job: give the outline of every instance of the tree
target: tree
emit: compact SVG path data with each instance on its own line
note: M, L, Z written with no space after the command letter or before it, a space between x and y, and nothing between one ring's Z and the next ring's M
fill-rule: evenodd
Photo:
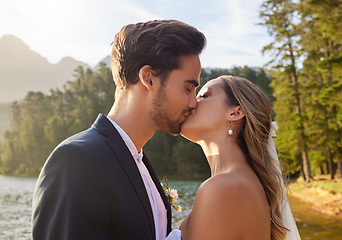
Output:
M315 152L320 151L326 156L328 164L327 169L333 180L335 171L334 167L333 154L337 155L338 160L339 172L342 173L341 158L341 149L337 143L341 141L341 127L338 123L337 119L337 115L340 110L340 103L336 102L340 95L339 86L341 83L341 69L342 63L341 50L342 10L342 1L338 0L327 0L323 1L311 0L302 0L299 5L301 17L301 45L306 54L306 58L303 64L303 76L307 84L307 89L310 94L309 100L311 119L309 122L311 126L312 146Z
M298 69L298 62L301 55L300 48L297 43L298 39L298 30L296 24L298 13L296 9L296 5L290 0L267 0L262 3L259 16L264 21L260 24L267 27L269 35L274 37L274 41L263 48L263 53L269 52L273 51L274 55L273 59L267 64L273 66L273 68L278 70L284 76L280 79L291 80L286 86L291 87L293 92L292 96L294 101L290 102L294 105L295 112L292 116L295 130L299 141L300 150L302 157L303 176L308 182L312 178L309 159L308 157L307 140L305 133L305 121L306 117L303 110ZM285 120L277 118L278 123L281 127Z
M44 94L40 92L28 92L23 101L12 103L13 121L13 131L7 131L0 155L2 171L9 174L14 174L37 175L46 159L56 145L69 136L86 129L90 126L97 116L99 112L106 114L110 109L114 100L114 83L112 79L110 71L105 65L101 63L96 71L86 70L80 67L75 70L75 81L68 82L64 87L63 91L58 89L51 89L49 94Z
M48 95L40 92L29 92L22 101L13 103L12 107L13 115L13 130L6 133L6 138L0 154L2 172L9 174L19 174L36 175L51 152L62 140L87 128L93 123L99 112L106 114L114 102L114 85L110 71L104 64L100 64L96 70L84 69L80 67L75 70L74 80L67 82L62 89L51 89ZM156 171L159 175L176 176L189 176L203 177L209 175L209 167L199 146L186 140L180 136L176 137L157 131L151 140L144 146L144 150L147 154ZM235 67L235 71L250 77L255 82L270 82L270 78L261 70ZM203 70L201 78L201 85L205 84L208 80L231 73L226 69L214 69L212 70Z

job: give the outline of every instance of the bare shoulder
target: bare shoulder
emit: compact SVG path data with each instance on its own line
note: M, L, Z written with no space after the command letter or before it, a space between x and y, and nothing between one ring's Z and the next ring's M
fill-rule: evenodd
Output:
M200 205L208 204L209 202L214 203L219 206L221 214L224 212L229 213L230 216L235 214L241 216L243 212L243 217L253 215L258 208L268 207L265 193L261 184L257 178L255 179L247 177L238 173L227 173L218 175L209 179L202 184L199 189L196 198Z
M244 199L250 197L253 193L254 186L253 188L254 183L233 174L222 174L217 176L212 177L204 182L200 186L197 194L196 199L201 200L206 200L207 198L211 198L211 200L215 200L215 202L220 201L228 202L232 203L236 200L240 200L236 204L242 204Z
M198 190L191 215L189 227L189 239L205 239L205 237L210 237L207 239L236 239L248 237L249 233L260 228L258 221L264 219L269 225L267 203L263 197L263 189L260 194L260 188L248 178L246 179L238 175L228 173L216 176L209 179L202 184Z

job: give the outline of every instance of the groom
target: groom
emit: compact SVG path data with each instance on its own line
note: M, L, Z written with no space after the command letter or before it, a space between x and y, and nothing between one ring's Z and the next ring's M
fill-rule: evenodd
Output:
M114 40L111 60L114 79L116 85L115 102L107 116L100 114L95 122L90 128L63 141L50 155L39 176L33 198L32 232L33 240L47 240L51 239L72 240L84 239L163 240L171 229L171 209L157 177L142 148L158 129L173 134L179 134L181 125L197 105L195 90L198 85L201 68L199 56L205 44L205 36L196 29L184 23L174 20L158 20L144 23L131 24L123 27Z

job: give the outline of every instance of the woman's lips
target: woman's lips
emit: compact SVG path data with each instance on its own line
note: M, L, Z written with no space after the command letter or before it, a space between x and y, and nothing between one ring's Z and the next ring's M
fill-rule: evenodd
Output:
M184 122L194 113L194 109L191 113L187 113L189 112L183 114L184 119L183 123Z

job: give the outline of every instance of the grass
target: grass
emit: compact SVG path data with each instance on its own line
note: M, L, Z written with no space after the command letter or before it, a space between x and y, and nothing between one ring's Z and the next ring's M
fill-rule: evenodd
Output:
M333 180L330 179L330 175L325 174L327 175L321 175L315 176L313 180L308 183L305 182L302 177L299 177L295 183L291 184L291 188L295 190L300 190L306 188L314 187L337 193L342 193L342 179L340 178L339 178L338 174L335 175L335 179Z
M291 189L296 190L300 190L304 188L305 188L303 184L296 183L292 183L291 185Z
M311 184L312 187L317 187L330 191L342 193L342 182L333 182L313 181Z

